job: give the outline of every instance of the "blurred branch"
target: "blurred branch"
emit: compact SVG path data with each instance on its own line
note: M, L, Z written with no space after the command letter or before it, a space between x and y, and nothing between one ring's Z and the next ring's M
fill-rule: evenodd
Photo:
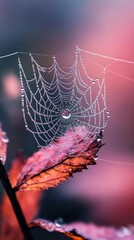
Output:
M33 240L30 230L26 222L25 218L23 214L20 206L15 193L12 187L10 182L5 168L3 164L1 158L0 160L0 179L7 194L9 198L13 208L16 216L18 220L20 227L24 236L25 240Z

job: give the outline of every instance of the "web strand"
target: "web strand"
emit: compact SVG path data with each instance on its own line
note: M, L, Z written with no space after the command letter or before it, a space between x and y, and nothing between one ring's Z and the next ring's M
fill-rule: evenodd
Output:
M107 159L99 158L99 160L104 162L118 165L122 165L127 166L134 167L134 163L130 162L128 162L116 161Z

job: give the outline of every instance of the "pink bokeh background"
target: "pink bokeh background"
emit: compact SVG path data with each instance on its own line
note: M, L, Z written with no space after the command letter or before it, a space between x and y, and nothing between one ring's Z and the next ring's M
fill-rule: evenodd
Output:
M13 4L9 11L9 3L0 3L1 7L0 27L4 37L0 40L5 52L10 51L16 51L16 46L21 51L43 52L53 54L65 52L75 52L75 46L77 45L82 49L109 56L128 60L134 62L134 0L110 1L111 0L72 1L34 1L30 3L25 2ZM100 150L99 154L98 165L89 167L89 170L82 173L76 174L74 178L60 186L60 194L64 196L70 196L70 198L79 198L87 207L87 212L89 211L89 219L97 222L103 224L122 225L134 223L134 64L117 62L108 69L114 73L106 72L107 105L110 112L110 118L104 133L103 142L107 144ZM18 105L13 105L13 111L9 104L12 98L18 100L18 94L20 90L18 83L19 79L11 73L2 76L4 95L6 101L4 107L8 113L8 117L10 120L13 136L16 131L16 126L24 132L24 128L20 114ZM72 55L66 55L66 62L73 62ZM18 147L11 142L11 146L16 152ZM16 135L16 139L23 135L23 141L26 136L22 134ZM92 213L88 210L93 202ZM114 74L115 72L126 77L122 77ZM19 90L16 92L13 86ZM20 140L20 146L24 147Z
M120 225L125 224L134 223L134 68L134 64L124 63L119 62L112 65L109 70L120 74L129 78L121 77L109 72L106 75L107 103L111 117L105 130L103 140L106 144L99 153L99 158L97 166L89 167L89 171L75 176L73 180L69 181L62 189L65 194L77 197L84 201L89 206L92 201L95 205L92 214L91 218L96 219L99 223ZM80 47L96 53L123 59L134 61L134 50L133 46L134 38L134 27L133 23L134 19L133 13L134 9L134 1L94 1L93 13L96 12L96 20L88 32L88 24L82 29L78 29L75 33L79 39L80 43ZM87 4L86 8L91 11L90 6Z

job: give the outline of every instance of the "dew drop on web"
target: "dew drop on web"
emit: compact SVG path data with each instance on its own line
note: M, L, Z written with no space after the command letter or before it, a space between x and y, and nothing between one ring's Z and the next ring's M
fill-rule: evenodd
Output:
M64 109L61 114L62 118L65 119L69 119L71 116L71 111L67 109Z

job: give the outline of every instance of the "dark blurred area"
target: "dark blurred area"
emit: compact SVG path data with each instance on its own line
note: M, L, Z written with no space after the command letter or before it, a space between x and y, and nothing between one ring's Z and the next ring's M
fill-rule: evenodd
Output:
M66 61L72 64L74 59L72 55L75 51L76 45L84 49L101 54L134 61L134 49L133 45L134 41L134 0L113 1L109 0L73 0L28 0L13 1L0 0L0 56L16 52L31 52L48 54L53 55L64 53L70 53L70 55L65 55ZM134 71L133 67L126 63L120 64L111 70L132 79L132 80L115 75L111 73L107 74L106 82L107 94L107 103L111 117L105 130L104 135L104 141L106 144L98 155L107 162L98 161L97 166L90 167L88 171L80 174L76 174L73 179L55 189L50 190L44 194L44 198L39 216L52 220L62 217L65 222L78 221L76 220L89 221L93 221L97 224L113 225L120 226L134 223ZM17 56L13 55L6 58L0 58L0 121L10 140L8 147L8 153L6 167L9 168L13 159L16 155L18 151L22 150L27 157L37 150L37 145L30 133L25 130L21 109L20 88L20 82ZM67 239L62 236L50 234L45 239ZM33 230L39 239L43 239L44 234L42 230ZM120 162L120 164L109 163L108 160ZM125 161L132 165L124 165Z

